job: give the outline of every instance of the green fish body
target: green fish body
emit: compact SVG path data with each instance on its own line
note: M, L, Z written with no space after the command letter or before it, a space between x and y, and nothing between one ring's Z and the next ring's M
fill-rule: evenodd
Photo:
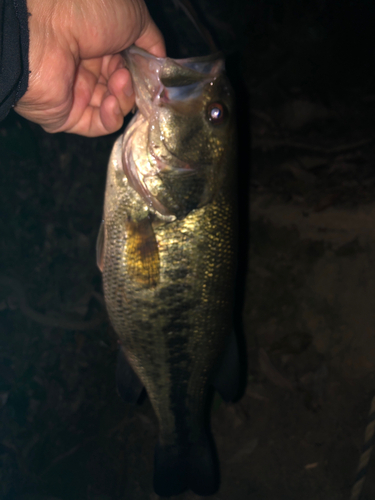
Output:
M122 344L122 363L129 366L132 383L146 389L159 423L159 438L155 455L154 486L156 493L167 496L179 493L188 487L201 496L211 494L218 488L218 472L205 423L208 391L222 363L232 330L236 243L235 169L236 165L236 140L233 93L223 68L223 61L216 56L178 60L156 58L133 46L124 53L133 79L138 110L125 132L115 143L108 166L103 221L98 240L98 264L103 274L104 294L109 316ZM132 399L126 387L126 381L119 380L125 399Z

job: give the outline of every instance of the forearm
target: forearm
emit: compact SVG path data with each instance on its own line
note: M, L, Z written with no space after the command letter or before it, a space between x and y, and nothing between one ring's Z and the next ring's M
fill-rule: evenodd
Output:
M6 117L9 111L14 105L26 92L28 84L29 69L28 58L29 44L28 17L26 0L0 0L0 120Z

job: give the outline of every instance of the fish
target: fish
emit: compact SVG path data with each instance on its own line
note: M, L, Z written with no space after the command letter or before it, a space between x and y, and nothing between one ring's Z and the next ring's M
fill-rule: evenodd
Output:
M233 311L236 265L237 218L236 195L236 133L234 94L225 72L223 57L219 54L187 59L158 58L132 45L123 55L132 76L138 110L124 132L115 142L108 165L103 216L97 243L97 262L102 274L105 301L109 318L121 342L116 373L118 391L125 401L135 403L146 390L159 424L159 437L155 448L153 485L156 493L162 496L176 495L188 489L201 496L213 494L220 485L219 465L207 418L213 385L225 401L233 400L238 389L238 349L233 331Z

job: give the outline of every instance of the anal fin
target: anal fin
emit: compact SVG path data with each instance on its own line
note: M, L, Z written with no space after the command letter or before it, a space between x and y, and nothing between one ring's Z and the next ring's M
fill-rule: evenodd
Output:
M142 383L137 375L134 371L127 359L123 347L121 347L118 353L117 359L116 378L116 383L118 392L121 397L125 402L135 404L138 402L144 389L144 387Z
M213 382L215 388L225 402L235 401L238 396L240 388L240 361L238 344L235 332L233 330L227 342L226 349Z

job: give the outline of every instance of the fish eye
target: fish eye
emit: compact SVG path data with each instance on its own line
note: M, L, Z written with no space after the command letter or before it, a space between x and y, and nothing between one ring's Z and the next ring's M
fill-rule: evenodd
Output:
M208 119L213 125L221 124L226 116L226 111L223 105L224 104L218 103L220 102L216 102L214 103L210 103L208 106L207 111Z

